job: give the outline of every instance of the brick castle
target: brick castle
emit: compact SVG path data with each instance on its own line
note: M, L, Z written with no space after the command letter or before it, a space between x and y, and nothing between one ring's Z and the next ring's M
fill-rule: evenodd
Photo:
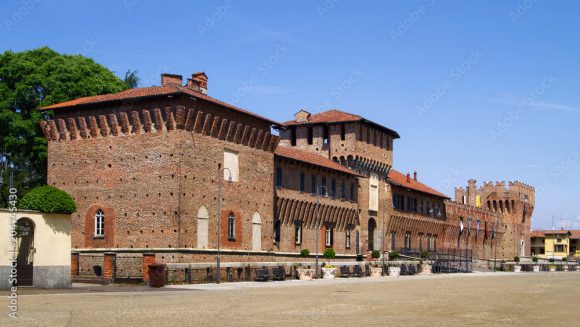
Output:
M160 86L131 89L119 93L82 98L42 108L54 112L54 119L40 122L48 142L48 183L65 190L73 196L78 206L72 220L73 270L78 269L78 254L129 253L147 256L148 260L167 263L214 262L217 248L217 219L221 219L220 243L224 261L301 261L300 250L334 248L340 260L353 260L374 250L422 250L470 249L478 259L505 258L530 254L529 236L534 202L534 188L519 182L485 184L479 189L471 179L466 189L456 187L454 200L419 181L417 174L403 174L393 168L393 144L400 134L388 128L357 115L334 110L313 114L301 109L289 122L279 123L207 96L208 80L204 73L195 73L185 83L180 75L162 74ZM217 212L218 182L222 178L221 211Z

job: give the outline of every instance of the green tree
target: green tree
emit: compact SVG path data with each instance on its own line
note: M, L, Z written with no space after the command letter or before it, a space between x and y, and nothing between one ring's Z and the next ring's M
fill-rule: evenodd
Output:
M125 74L124 82L128 88L134 88L138 87L140 82L140 78L137 75L137 71L134 71L128 70Z
M78 55L63 55L47 47L20 52L6 51L0 55L0 168L12 167L14 174L14 185L18 188L21 197L28 190L46 182L47 143L39 126L39 120L49 118L51 113L41 113L37 110L41 107L86 96L118 92L127 88L126 84L111 71L89 58ZM0 206L5 206L9 176L8 169L0 170L4 184L1 190Z

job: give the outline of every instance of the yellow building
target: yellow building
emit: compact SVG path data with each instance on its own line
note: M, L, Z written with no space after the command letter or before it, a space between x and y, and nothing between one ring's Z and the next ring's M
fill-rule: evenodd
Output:
M531 249L532 255L547 259L551 258L560 259L564 257L579 259L580 257L580 230L562 230L539 230L531 232Z

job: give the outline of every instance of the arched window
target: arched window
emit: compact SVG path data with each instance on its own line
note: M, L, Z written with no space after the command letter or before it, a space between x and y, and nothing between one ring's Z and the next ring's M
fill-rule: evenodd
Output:
M235 214L234 216L233 212L230 212L228 219L228 239L231 240L235 240Z
M104 224L105 216L102 210L100 209L96 212L95 217L95 231L94 236L97 237L104 237Z
M197 219L197 248L204 249L208 249L208 239L209 219L209 215L208 211L206 207L202 205L198 210Z

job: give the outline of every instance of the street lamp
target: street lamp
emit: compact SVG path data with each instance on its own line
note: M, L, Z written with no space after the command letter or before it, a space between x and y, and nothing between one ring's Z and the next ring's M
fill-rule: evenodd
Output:
M324 194L326 197L328 193L327 191L327 187L325 186L321 186L317 188L317 192L316 197L317 195L316 216L318 221L320 221L320 212L319 208L320 204L320 200L321 190L324 189ZM316 263L315 261L316 276L318 279L319 273L319 234L320 230L317 226L316 237Z
M221 268L220 263L221 255L220 244L221 230L220 232L221 226L221 197L222 185L223 175L226 170L228 171L228 182L232 182L232 174L229 168L226 167L218 169L218 186L217 209L217 278L216 283L220 285L220 272Z

